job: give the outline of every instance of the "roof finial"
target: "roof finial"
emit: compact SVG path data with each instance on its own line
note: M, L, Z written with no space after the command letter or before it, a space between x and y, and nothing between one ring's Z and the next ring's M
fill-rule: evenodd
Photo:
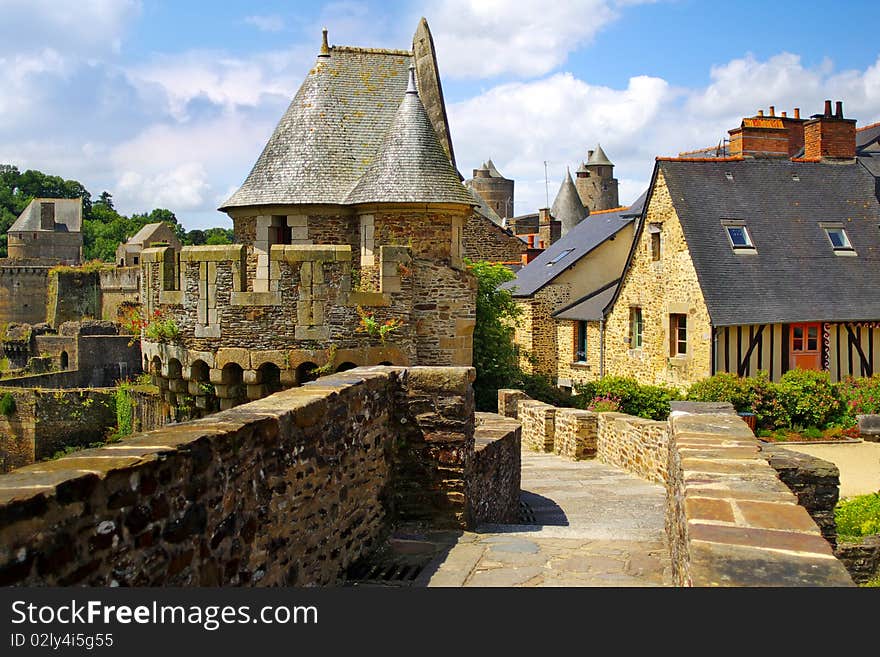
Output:
M328 30L325 26L322 30L322 43L319 56L326 57L330 57L330 51L328 43Z
M415 66L411 63L409 67L409 71L408 84L406 92L408 95L409 93L418 94L415 81Z

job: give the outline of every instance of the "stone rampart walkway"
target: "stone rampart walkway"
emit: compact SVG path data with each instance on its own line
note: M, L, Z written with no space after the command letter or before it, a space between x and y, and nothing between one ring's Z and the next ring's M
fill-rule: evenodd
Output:
M467 532L460 536L450 550L433 565L426 578L428 586L671 586L670 564L664 526L665 491L662 486L641 480L617 468L594 461L573 462L554 455L524 451L522 465L522 497L527 524L479 527L477 532Z

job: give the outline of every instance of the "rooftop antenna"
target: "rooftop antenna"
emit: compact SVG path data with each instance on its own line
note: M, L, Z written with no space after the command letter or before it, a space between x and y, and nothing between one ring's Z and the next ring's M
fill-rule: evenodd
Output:
M547 169L548 162L545 159L544 163L545 173L545 203L547 204L544 206L549 208L549 185Z

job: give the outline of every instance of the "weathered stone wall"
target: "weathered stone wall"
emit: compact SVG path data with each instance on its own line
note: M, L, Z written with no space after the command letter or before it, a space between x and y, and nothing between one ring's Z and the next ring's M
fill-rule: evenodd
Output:
M550 315L571 300L571 285L566 283L549 285L528 298L516 299L517 305L523 311L517 326L514 339L520 350L520 364L524 371L546 375L555 383L558 377L558 350L557 321Z
M394 522L417 517L431 526L465 527L475 516L465 480L474 464L473 370L469 368L363 368L331 376L197 421L173 425L127 439L123 443L24 468L0 478L0 585L318 585L335 583L346 567L373 547ZM37 518L43 530L32 531Z
M498 414L504 417L518 419L518 407L519 401L532 399L523 391L514 389L500 389L498 392Z
M839 489L840 483L839 470L835 464L810 455L785 449L777 445L760 444L761 452L782 481L796 496L800 505L806 509L821 531L826 540L834 547L837 543L837 531L834 510L839 498Z
M46 321L54 328L58 328L62 323L69 321L78 321L84 318L98 318L102 316L101 284L99 272L80 270L66 267L50 270L48 280Z
M105 320L116 321L119 315L120 309L124 304L135 304L140 302L140 265L130 267L117 267L101 271L100 276L101 300L101 311L100 318Z
M548 404L535 400L527 399L518 401L518 418L522 425L522 440L525 447L534 451L553 452L555 439L555 417L557 408Z
M0 391L0 397L8 393L16 400L16 410L9 416L0 415L0 472L5 472L28 465L49 457L66 447L86 446L92 443L103 441L116 424L115 396L113 389L72 389L10 388L2 387Z
M39 231L11 232L7 233L9 259L40 259L54 264L62 263L70 265L77 265L81 262L83 239L81 232L66 232L46 230Z
M464 255L472 261L483 261L507 263L522 263L522 254L526 252L527 246L522 240L500 227L490 220L477 214L473 214L464 225L463 240Z
M659 483L665 483L667 479L668 439L668 423L649 420L620 413L598 413L597 458L605 463L620 467L642 478Z
M598 414L588 411L575 409L559 408L555 415L554 453L576 460L580 460L595 457L597 453L598 431Z
M709 376L711 360L711 322L684 235L661 170L658 174L646 213L645 224L656 224L661 232L661 252L659 261L652 260L651 237L648 230L642 230L629 268L625 274L618 297L606 321L605 350L605 372L609 375L633 376L643 383L663 383L682 387ZM688 343L686 356L670 357L669 325L671 313L687 314ZM641 348L630 348L630 308L641 307L643 322L643 339Z
M295 234L308 236L294 245L268 245L263 235L266 217L235 216L235 228L243 244L218 247L184 247L178 260L172 248L143 250L142 296L147 314L161 313L176 324L179 334L169 338L142 337L143 352L148 363L156 362L154 374L167 379L168 400L192 382L193 365L203 363L210 371L210 382L217 385L222 408L267 395L263 365L279 369L282 388L302 382L305 370L384 364L470 365L472 361L472 335L475 322L476 279L462 267L459 230L467 215L465 207L378 207L370 215L369 249L361 249L360 218L352 213L324 214L285 216ZM380 326L396 321L398 327L383 338L368 329L368 321ZM241 372L222 372L229 364L239 367Z
M857 584L863 584L880 575L880 535L867 536L859 543L839 543L836 548L835 554L845 566L850 575Z
M32 266L16 265L12 262L6 261L0 267L0 323L22 323L35 324L46 321L46 306L49 266Z
M760 453L756 439L742 420L729 414L679 414L670 418L669 480L667 487L667 532L670 542L674 577L679 585L696 586L852 586L852 580L810 516Z
M491 523L516 523L519 515L519 498L521 482L521 425L514 420L490 413L475 413L475 446L474 462L471 475L467 480L474 524Z

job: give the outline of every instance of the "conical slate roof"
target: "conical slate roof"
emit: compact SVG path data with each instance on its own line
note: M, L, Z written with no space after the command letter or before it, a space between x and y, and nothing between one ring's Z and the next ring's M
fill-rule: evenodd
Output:
M491 177L496 178L503 178L502 174L498 171L496 167L490 158L487 162L485 168L487 168Z
M392 123L376 156L344 202L348 204L382 202L457 203L474 205L473 197L460 181L458 174L441 145L431 122L416 90L414 78L414 69L410 68L409 84Z
M597 144L596 149L592 153L587 162L587 166L597 165L614 166L605 153L600 144Z
M551 209L551 215L562 224L562 234L564 235L587 217L589 212L582 203L569 171L567 170L566 176L558 192Z

